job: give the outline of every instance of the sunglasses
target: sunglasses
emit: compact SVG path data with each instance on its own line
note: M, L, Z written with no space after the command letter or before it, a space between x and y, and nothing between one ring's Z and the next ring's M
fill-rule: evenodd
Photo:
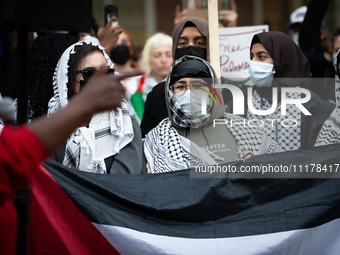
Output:
M98 71L97 69L93 68L89 68L87 69L79 70L75 73L79 74L77 73L82 73L82 76L85 81L88 81L94 73ZM107 74L110 74L115 72L115 69L111 68L113 69L107 69Z

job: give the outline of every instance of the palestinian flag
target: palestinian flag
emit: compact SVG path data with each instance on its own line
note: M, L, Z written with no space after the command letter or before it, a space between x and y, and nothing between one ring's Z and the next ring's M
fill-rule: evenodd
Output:
M266 178L190 178L190 170L150 175L99 175L68 169L53 161L47 161L37 174L32 189L29 252L36 254L162 254L245 254L332 254L336 255L340 253L340 179L334 178ZM299 151L253 157L247 164L262 164L269 162L276 164L286 163L300 165L315 163L340 163L340 144ZM238 169L243 165L236 162Z

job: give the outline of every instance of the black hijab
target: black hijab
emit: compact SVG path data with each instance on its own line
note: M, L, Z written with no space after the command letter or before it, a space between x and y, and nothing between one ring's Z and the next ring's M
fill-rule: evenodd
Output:
M310 66L309 62L300 49L289 36L281 32L271 31L273 32L266 32L260 33L254 36L251 44L251 48L256 43L261 43L271 57L274 61L274 65L275 73L274 78L305 78L303 79L282 79L274 81L272 86L280 88L280 87L294 87L299 86L304 87L308 87L309 79L312 75L310 72ZM256 87L257 92L263 97L267 99L269 103L272 103L272 88ZM279 95L279 102L281 98L280 89L278 89Z
M189 59L187 60L182 62L175 66L171 74L170 85L172 85L177 81L182 78L212 78L212 77L208 68L203 62L196 59Z

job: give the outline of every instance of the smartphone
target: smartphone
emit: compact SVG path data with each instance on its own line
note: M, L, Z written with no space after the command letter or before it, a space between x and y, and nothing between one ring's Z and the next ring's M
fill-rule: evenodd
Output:
M118 25L118 6L114 5L104 5L104 14L105 22L104 20L105 26L111 18L111 17L115 16L117 20L112 23L112 27L114 27Z

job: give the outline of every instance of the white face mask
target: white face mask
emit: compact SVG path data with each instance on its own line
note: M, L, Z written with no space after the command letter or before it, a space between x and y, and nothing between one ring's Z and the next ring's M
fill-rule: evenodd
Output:
M197 118L201 116L202 114L202 96L207 96L207 93L198 91L193 93L189 90L187 90L187 91L174 94L174 96L180 105L182 111L192 118ZM210 98L207 98L207 106L210 105Z
M273 64L260 62L255 61L251 61L250 63L249 70L250 77L256 87L271 87L272 84L275 71L272 71L273 67L274 67Z

